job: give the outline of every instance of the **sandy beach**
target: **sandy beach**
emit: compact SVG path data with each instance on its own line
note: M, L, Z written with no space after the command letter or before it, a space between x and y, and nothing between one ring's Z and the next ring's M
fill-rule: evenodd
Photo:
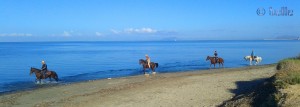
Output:
M180 107L185 106L204 107L217 106L237 95L251 90L257 85L263 83L265 79L270 77L276 73L275 65L264 65L262 66L256 66L237 68L233 68L215 69L183 72L158 74L154 76L150 75L149 79L143 75L119 78L106 79L102 80L90 81L71 84L25 91L2 95L0 97L1 100L0 105L2 107L30 107L34 106L39 107L113 107L119 106L124 107L170 107Z

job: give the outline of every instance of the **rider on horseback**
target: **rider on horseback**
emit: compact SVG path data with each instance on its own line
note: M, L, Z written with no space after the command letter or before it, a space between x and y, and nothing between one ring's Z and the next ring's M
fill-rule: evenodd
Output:
M150 58L147 54L145 55L148 66L150 69Z
M46 77L46 72L48 71L47 66L44 60L43 59L42 64L41 72L44 77Z
M255 57L256 59L254 51L252 49L251 56L253 62L254 60Z
M216 50L214 53L216 63L217 61L218 63L218 56L217 58L218 54Z

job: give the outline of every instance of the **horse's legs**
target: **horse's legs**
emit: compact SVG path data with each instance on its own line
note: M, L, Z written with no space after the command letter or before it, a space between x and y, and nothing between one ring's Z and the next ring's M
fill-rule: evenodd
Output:
M153 67L151 67L151 71L152 73L155 72Z
M50 81L52 77L55 81L57 81L56 78L55 74L53 74L50 79Z
M144 75L147 79L149 76L149 74L146 74L146 68L143 69L144 73ZM147 66L148 66L148 65L147 64Z
M155 69L155 67L152 67L152 73L155 77L156 72Z
M51 83L52 79L50 79L54 77L53 76L50 76L49 78Z
M37 84L39 84L39 79L36 79L35 82Z
M58 77L57 76L54 78L57 83L58 81Z

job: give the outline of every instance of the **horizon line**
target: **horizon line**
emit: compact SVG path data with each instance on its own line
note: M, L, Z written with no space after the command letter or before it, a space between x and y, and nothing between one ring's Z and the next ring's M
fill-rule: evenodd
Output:
M81 40L73 40L57 41L53 40L55 41L0 41L0 43L7 43L12 42L10 43L26 42L180 42L197 41L290 41L288 40L293 41L297 40L296 41L298 40L294 39L250 39L252 40L247 39L243 39L237 40L238 39L230 40L229 39L223 40L216 40L209 39L205 40L136 40L138 41L130 40L106 40L102 41L96 40L95 41L91 40L79 41Z

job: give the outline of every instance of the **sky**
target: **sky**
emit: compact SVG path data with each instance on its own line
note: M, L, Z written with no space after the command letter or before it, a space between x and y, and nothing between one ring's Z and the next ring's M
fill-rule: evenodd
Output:
M290 37L296 37L300 36L300 0L0 0L0 42L31 41L144 41L177 40L254 40ZM282 6L288 9L293 11L293 16L270 16L270 6L274 10L280 11ZM265 13L262 17L257 14L257 9L265 9Z

